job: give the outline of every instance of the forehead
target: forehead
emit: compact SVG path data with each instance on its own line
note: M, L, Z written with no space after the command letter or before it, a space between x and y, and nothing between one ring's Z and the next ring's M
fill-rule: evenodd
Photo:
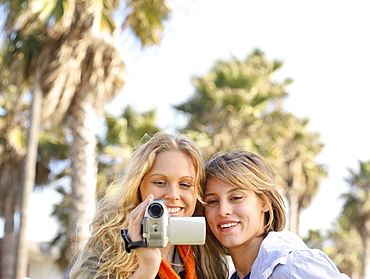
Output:
M205 194L215 193L213 194L222 193L223 193L235 190L244 190L237 187L236 187L230 183L216 178L212 178L206 183Z
M166 152L161 152L156 155L155 159L151 168L149 171L150 172L156 171L158 169L167 169L178 170L195 171L195 169L194 165L192 161L188 155L180 151L164 151Z

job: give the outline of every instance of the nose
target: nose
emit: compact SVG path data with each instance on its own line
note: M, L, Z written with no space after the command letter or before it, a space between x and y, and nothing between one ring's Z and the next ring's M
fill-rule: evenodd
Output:
M171 184L167 189L167 190L165 194L165 199L172 200L178 200L180 199L179 190L177 186L178 185Z
M219 201L218 211L218 215L222 217L228 216L232 214L232 208L230 204L224 201Z

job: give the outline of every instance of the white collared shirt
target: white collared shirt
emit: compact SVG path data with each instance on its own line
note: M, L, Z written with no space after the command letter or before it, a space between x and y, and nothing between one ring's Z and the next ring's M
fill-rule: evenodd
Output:
M252 267L250 279L280 279L284 278L295 279L350 279L347 275L340 273L338 269L329 257L323 252L317 249L309 249L300 237L293 233L288 231L283 231L279 232L269 232L261 244L257 258Z

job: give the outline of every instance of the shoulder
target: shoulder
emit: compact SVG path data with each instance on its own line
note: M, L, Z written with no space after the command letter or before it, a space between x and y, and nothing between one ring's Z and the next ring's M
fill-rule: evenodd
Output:
M273 247L273 249L286 250L308 249L308 247L307 246L299 236L289 231L281 231L279 232L269 232L265 239L263 240L262 245L266 247L266 248Z
M99 268L102 264L97 254L92 252L88 247L85 247L80 255L73 264L69 272L69 275L71 279L86 279L95 278L96 275Z
M273 276L270 278L287 278L288 275L291 279L306 278L319 279L330 278L337 279L344 278L342 279L349 278L345 275L340 273L338 269L329 257L325 253L320 250L314 249L310 249L306 250L298 250L290 252L287 257L285 264L276 265L273 271Z
M287 259L288 255L294 251L302 251L309 250L307 246L300 237L295 234L288 231L282 231L280 232L269 232L261 244L256 262L260 263L262 265L266 265L270 267L279 264L285 264Z
M252 267L252 278L268 278L272 273L275 267L279 265L286 265L289 254L293 251L302 250L307 250L308 248L301 239L296 235L288 231L283 231L279 232L269 232L261 244L257 258L254 263ZM260 275L256 277L257 273Z
M288 231L283 231L281 232L270 232L263 241L260 248L258 256L252 268L252 274L261 274L258 276L254 276L251 278L349 278L340 274L337 268L327 255L321 251L316 249L309 249L300 237L295 234Z

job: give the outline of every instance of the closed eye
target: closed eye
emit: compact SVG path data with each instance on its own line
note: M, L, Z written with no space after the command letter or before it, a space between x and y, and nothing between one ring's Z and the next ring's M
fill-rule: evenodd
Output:
M167 186L167 183L162 181L156 181L152 183L156 185L159 186Z
M236 197L231 197L230 200L233 201L237 201L235 202L240 201L245 197L240 196L234 196Z
M191 184L183 183L178 184L181 186L179 187L190 188L193 186Z
M218 200L210 200L205 202L206 204L206 206L213 206L217 204L218 202Z

